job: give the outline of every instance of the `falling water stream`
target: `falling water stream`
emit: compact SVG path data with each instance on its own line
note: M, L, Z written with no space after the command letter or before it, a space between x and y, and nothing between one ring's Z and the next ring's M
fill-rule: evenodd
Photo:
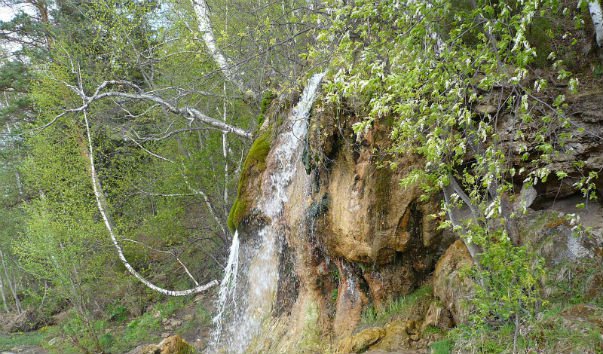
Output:
M282 218L283 206L288 201L287 190L302 154L307 134L309 115L324 73L320 73L311 77L302 94L301 98L284 123L282 132L277 138L270 156L274 163L267 181L263 186L263 193L257 203L259 210L272 221L260 230L252 242L239 245L238 233L234 236L229 258L219 293L217 316L213 320L215 329L212 335L211 351L239 353L243 353L254 336L258 334L264 320L270 316L276 293L279 275L279 252L283 234L282 225L278 222Z
M220 285L218 296L217 306L218 312L213 319L214 325L214 331L211 339L212 343L216 343L220 340L220 335L223 329L224 314L227 304L232 304L236 306L236 286L238 273L239 251L239 241L238 232L235 232L229 252L229 257L224 272L224 276ZM232 309L236 312L236 308Z

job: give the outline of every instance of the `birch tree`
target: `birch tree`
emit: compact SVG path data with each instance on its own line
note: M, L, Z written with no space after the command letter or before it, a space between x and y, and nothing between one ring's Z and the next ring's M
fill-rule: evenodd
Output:
M167 2L167 18L157 17L161 7L156 3L105 0L96 2L75 4L29 1L36 11L36 19L43 31L34 37L53 60L44 66L33 96L41 114L32 127L33 132L42 136L56 128L70 130L74 121L86 128L78 133L88 143L80 147L80 154L85 155L96 207L119 259L133 276L147 286L168 295L184 295L207 289L196 279L200 266L192 267L173 251L159 250L159 237L169 228L150 222L141 222L127 213L137 211L154 215L169 215L164 204L183 205L194 199L206 223L195 226L197 230L187 231L179 221L171 231L187 235L192 242L220 242L224 252L231 236L225 224L232 199L229 191L236 183L238 165L252 136L253 120L257 114L263 89L292 84L305 67L298 55L302 54L314 25L304 21L304 17L320 10L318 4L305 1L257 2L192 0L188 2ZM190 291L172 291L158 286L137 270L137 265L127 260L128 251L137 245L159 254L173 254L182 271L196 286ZM146 155L153 162L144 168L137 162L126 168L112 168L122 160L115 157L108 159L105 155L137 149L136 156ZM150 228L162 229L149 246L136 239L134 233ZM137 168L141 172L127 182L106 176L128 174L127 168ZM118 193L135 194L139 204L123 199ZM210 251L207 257L221 268L221 258ZM211 175L223 181L218 191L211 181ZM169 173L170 186L160 180ZM219 155L210 151L219 147ZM218 136L221 143L213 146Z
M114 105L121 110L120 116L131 121L127 130L114 126L119 129L124 141L135 146L156 159L168 163L175 164L181 157L172 154L168 159L144 146L149 144L162 145L169 138L175 138L185 157L190 155L179 136L185 133L195 134L199 132L216 130L222 138L221 152L225 160L223 167L225 183L222 193L224 207L217 209L208 195L193 181L189 181L183 164L182 179L189 193L156 192L140 185L143 195L148 198L191 197L199 198L211 217L209 222L217 225L224 243L228 243L229 237L225 224L228 207L227 189L229 181L228 147L226 143L226 134L232 134L247 141L252 135L248 130L226 123L225 111L219 119L212 118L190 103L190 97L220 96L220 93L192 91L186 92L177 87L156 89L161 83L150 70L155 69L143 63L132 68L141 72L144 78L144 83L136 83L131 80L105 80L91 87L89 66L77 54L77 50L90 50L82 43L69 50L64 50L65 55L57 56L57 63L63 61L63 69L57 66L55 74L51 74L47 81L49 91L42 90L38 91L39 97L49 98L53 95L52 90L58 88L60 92L67 93L73 97L62 102L80 103L71 107L61 108L60 112L36 129L43 134L46 129L54 128L83 115L87 117L90 110L95 111L94 117L102 116L103 107ZM85 136L88 142L83 153L89 161L89 173L97 208L116 251L119 259L134 277L150 288L166 295L183 296L203 291L216 284L215 280L201 286L184 263L177 255L176 260L182 267L184 272L196 286L192 289L179 291L165 289L154 284L140 273L135 268L127 259L121 243L133 239L123 235L118 235L116 225L112 219L104 188L98 173L95 157L99 152L94 151L91 122L85 117ZM97 45L104 49L105 44L102 26L108 26L115 37L126 42L117 45L123 46L134 40L127 34L137 29L127 23L125 14L118 15L116 19L114 14L100 6L95 8L94 19L98 16L101 34L98 41L92 40L92 50L99 50L93 47ZM167 130L157 134L139 134L135 121L149 116L165 117ZM223 101L227 100L226 85L236 88L229 80L234 77L226 77L227 81L222 87ZM133 57L148 55L151 48L139 48ZM216 59L224 58L215 46L212 51ZM57 40L57 47L65 46L66 42ZM116 68L115 74L124 73L121 68ZM212 43L206 35L210 47ZM235 147L240 144L228 144ZM129 58L131 53L125 53Z
M603 11L600 4L599 0L592 0L588 2L588 7L589 11L593 24L595 32L596 42L599 48L603 48Z

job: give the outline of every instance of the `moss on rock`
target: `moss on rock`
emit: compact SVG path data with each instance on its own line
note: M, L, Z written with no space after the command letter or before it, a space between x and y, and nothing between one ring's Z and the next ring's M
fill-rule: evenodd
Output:
M266 158L271 147L272 139L272 132L269 130L260 134L253 143L244 162L238 185L237 197L230 211L227 222L230 230L234 232L245 217L249 212L252 199L258 192L257 188L251 188L249 184L250 180L260 175L266 168Z

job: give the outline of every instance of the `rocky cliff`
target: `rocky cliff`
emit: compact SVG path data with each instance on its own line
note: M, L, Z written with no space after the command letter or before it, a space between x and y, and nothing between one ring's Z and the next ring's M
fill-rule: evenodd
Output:
M400 181L411 169L421 167L421 161L413 156L393 156L388 153L388 119L376 123L369 132L361 136L354 134L350 126L357 120L355 109L337 110L319 103L314 106L303 154L288 189L288 200L283 211L282 228L279 257L279 280L271 317L263 323L263 332L251 343L250 352L360 352L368 350L403 352L425 351L429 344L440 336L438 329L444 330L466 320L471 310L465 301L471 297L472 283L461 271L473 263L463 243L452 232L438 229L440 200L436 196L426 201L418 187L401 187ZM550 278L566 276L581 264L600 264L603 246L603 209L598 201L592 202L583 209L574 209L580 197L571 186L572 179L551 181L536 186L537 200L518 221L522 243L546 258ZM556 156L552 164L570 166L577 160L586 161L585 171L601 171L603 167L603 92L597 91L573 97L569 111L574 125L581 128L570 142L572 153ZM245 201L251 203L239 217L238 229L244 242L253 242L261 226L269 221L253 203L263 191L273 167L269 154L261 171L256 168L242 181ZM602 273L599 269L582 285L591 298L602 296L599 281ZM273 109L272 118L267 120L259 136L280 134L279 117L283 113ZM578 213L584 225L591 228L587 236L576 237L574 227L565 216L569 213ZM500 131L507 134L506 143L513 148L511 120L503 118L498 122ZM603 195L602 178L597 183L599 196ZM376 314L391 313L393 308L397 313L388 317ZM398 299L410 299L405 304Z

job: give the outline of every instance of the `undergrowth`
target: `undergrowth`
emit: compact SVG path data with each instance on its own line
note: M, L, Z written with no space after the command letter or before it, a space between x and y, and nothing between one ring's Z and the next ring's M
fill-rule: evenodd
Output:
M394 300L386 304L383 309L376 309L373 305L369 306L362 312L361 325L381 325L396 317L405 315L410 313L412 308L424 299L431 297L432 291L432 286L426 285L416 290L412 293Z
M464 353L468 352L483 353L603 353L603 305L603 296L599 295L588 297L586 287L592 280L593 274L601 269L599 265L586 261L582 264L576 263L572 264L562 263L552 268L546 269L547 276L543 287L550 296L542 296L540 307L533 316L523 316L518 323L509 318L504 322L497 318L486 321L470 321L450 331L444 340L433 343L431 347L433 353ZM480 313L478 309L473 313Z
M165 302L156 304L139 317L126 319L121 309L117 306L107 313L107 319L93 320L88 327L84 320L73 311L61 324L46 330L21 337L15 336L7 338L0 337L0 349L25 345L35 345L43 347L51 353L69 354L70 353L93 352L97 350L97 343L103 353L125 353L142 344L158 343L161 339L161 333L165 331L163 327L163 320L175 316L177 312L184 310L190 302L182 298L171 298ZM178 328L173 329L173 334L182 334L194 328L209 326L211 322L211 313L200 304L196 304L193 310L193 319L185 322Z
M41 331L37 332L23 333L17 333L6 335L0 334L0 351L9 351L15 347L30 346L40 346L44 340L45 336L45 333Z

